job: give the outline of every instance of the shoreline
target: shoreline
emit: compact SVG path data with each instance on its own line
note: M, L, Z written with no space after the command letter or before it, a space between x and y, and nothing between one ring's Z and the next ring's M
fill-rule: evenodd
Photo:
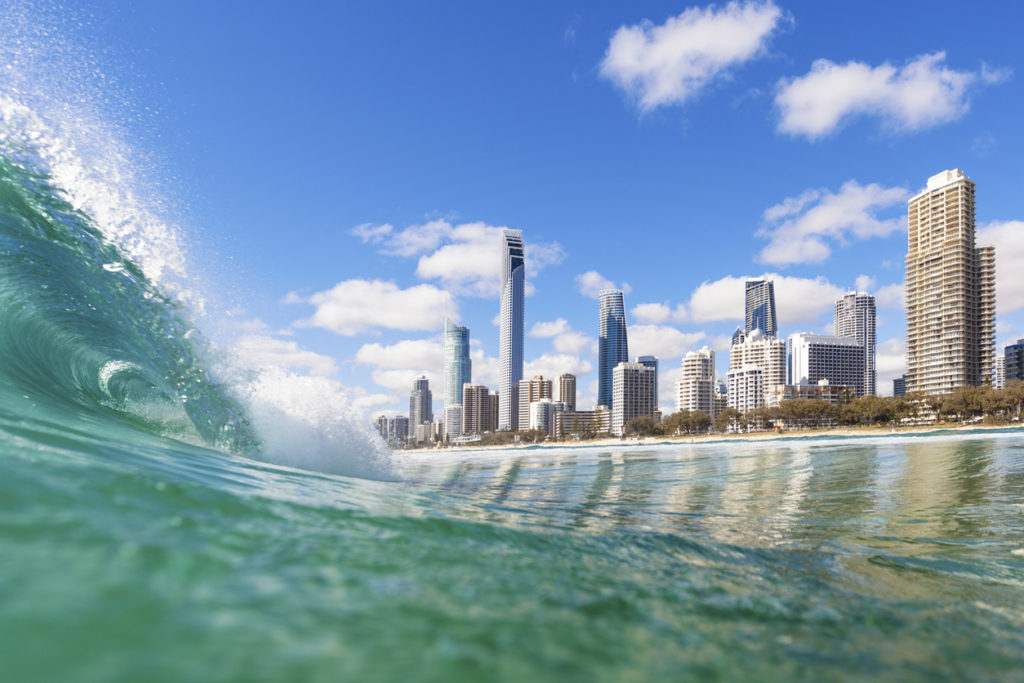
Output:
M898 427L847 427L824 429L789 430L781 432L757 432L745 434L716 434L681 436L664 436L623 439L613 437L583 441L562 441L517 445L486 445L476 446L468 445L411 449L395 449L393 453L413 456L418 453L433 454L454 452L513 451L590 447L647 447L659 445L698 445L706 443L780 441L814 438L859 438L985 431L1024 431L1024 423L1010 425L958 424L921 425Z

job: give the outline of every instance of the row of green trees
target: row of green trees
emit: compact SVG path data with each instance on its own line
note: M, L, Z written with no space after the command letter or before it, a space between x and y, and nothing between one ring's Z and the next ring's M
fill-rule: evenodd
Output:
M922 393L911 393L904 397L864 396L838 405L816 399L799 399L787 401L776 407L763 407L743 413L728 407L713 419L701 411L680 411L667 416L659 426L651 416L632 419L626 426L626 434L638 436L705 434L712 430L719 432L766 430L777 426L788 429L812 429L838 426L901 424L930 422L983 420L993 423L1007 423L1020 418L1024 409L1024 382L1012 381L1000 390L988 386L964 388L947 395L926 395Z

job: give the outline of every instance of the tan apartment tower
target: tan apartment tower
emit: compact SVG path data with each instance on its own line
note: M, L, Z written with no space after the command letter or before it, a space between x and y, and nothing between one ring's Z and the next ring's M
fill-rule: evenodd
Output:
M526 431L530 429L529 424L530 404L545 398L551 400L553 383L551 379L545 379L539 374L528 380L519 380L518 385L518 414L520 418L518 425L519 431Z
M993 373L995 348L995 260L994 247L975 247L975 184L958 169L944 171L929 178L926 189L908 201L908 250L906 261L907 368L906 392L921 391L927 394L947 394L966 386L979 386Z
M567 404L567 410L572 411L576 411L576 376L570 373L564 373L558 377L557 384L554 388L554 400L558 402L563 402Z

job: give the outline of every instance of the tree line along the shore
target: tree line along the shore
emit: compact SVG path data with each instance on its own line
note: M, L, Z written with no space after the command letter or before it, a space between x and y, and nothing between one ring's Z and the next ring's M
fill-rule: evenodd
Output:
M659 424L652 416L637 417L627 423L627 434L638 436L671 435L698 435L713 432L747 432L774 429L818 429L838 426L919 424L949 421L983 421L989 424L1009 424L1019 419L1024 408L1024 381L1010 381L1004 388L995 389L990 386L966 387L945 395L928 395L915 391L902 397L865 396L837 404L817 399L798 399L786 401L775 407L762 407L742 413L733 408L726 408L713 419L701 411L679 411L668 416Z

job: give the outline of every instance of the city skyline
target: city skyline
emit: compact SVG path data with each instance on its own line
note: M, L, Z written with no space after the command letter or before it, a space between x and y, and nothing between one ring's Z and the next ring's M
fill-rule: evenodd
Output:
M630 355L659 357L659 405L670 411L683 354L706 345L716 350L717 376L724 377L732 330L744 324L743 282L774 280L779 333L830 333L833 301L849 291L876 296L878 392L886 394L906 366L902 291L907 203L936 172L959 167L977 183L977 241L998 248L996 350L1024 336L1024 287L1011 276L1024 266L1019 124L1021 59L1013 32L1023 10L982 6L964 14L955 3L862 3L856 7L797 2L719 4L652 2L641 5L538 4L516 9L453 4L451 17L409 4L391 18L375 7L251 7L240 32L236 10L204 6L204 24L187 21L188 11L154 4L113 12L110 3L86 1L52 20L69 24L53 32L110 48L81 58L134 97L95 103L131 149L142 149L136 193L149 198L144 179L167 192L156 213L181 238L185 273L217 324L196 323L215 343L252 361L331 380L362 414L403 413L412 379L425 374L434 388L434 413L443 412L443 310L472 331L473 381L499 387L498 304L500 273L492 248L503 227L523 230L526 262L523 376L575 374L580 408L594 404L598 371L593 307L600 288L625 289ZM718 62L682 45L699 24L710 45L733 46ZM314 150L295 174L267 173L273 159L294 158L296 150ZM271 29L280 40L254 45L246 36ZM231 98L209 96L229 79L234 84ZM2 27L9 36L17 29L16 15ZM659 49L673 57L665 63L651 58ZM61 52L62 69L77 55Z

